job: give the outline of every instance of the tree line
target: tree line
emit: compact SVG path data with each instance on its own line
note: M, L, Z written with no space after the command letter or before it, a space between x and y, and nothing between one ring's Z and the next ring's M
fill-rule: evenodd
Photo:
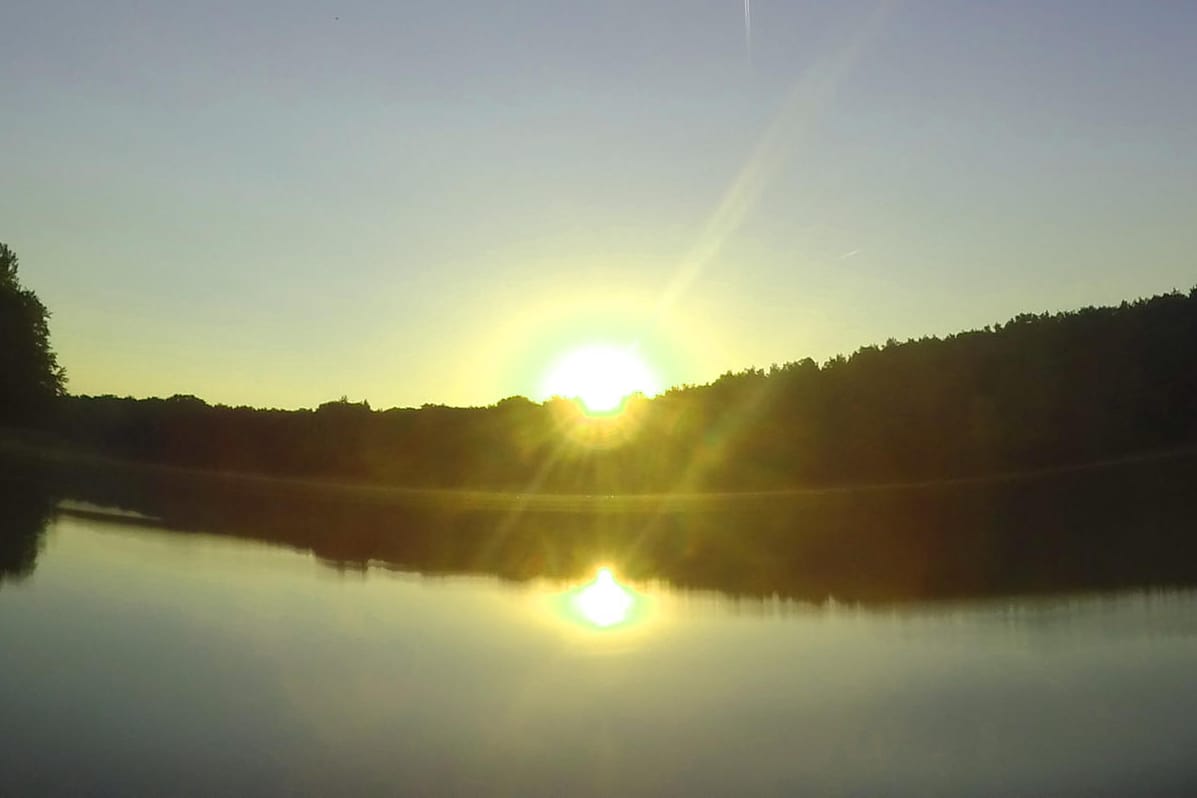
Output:
M199 468L419 487L480 488L530 492L645 492L779 489L809 486L937 480L1076 464L1197 445L1197 288L1108 307L1016 316L1008 322L952 335L868 346L820 364L808 359L724 375L708 385L676 387L655 398L629 397L621 414L591 419L575 401L557 398L541 403L513 396L488 407L460 408L435 405L379 411L344 398L309 410L271 410L211 405L193 396L148 399L64 395L64 376L49 348L45 306L16 282L16 257L4 246L0 251L0 333L4 338L0 423L37 425L71 448L127 459Z

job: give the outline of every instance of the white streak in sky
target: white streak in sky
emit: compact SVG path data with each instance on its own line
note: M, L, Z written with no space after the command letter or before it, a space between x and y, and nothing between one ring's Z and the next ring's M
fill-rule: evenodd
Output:
M750 63L752 59L752 38L751 15L751 0L744 0L745 41L748 58Z

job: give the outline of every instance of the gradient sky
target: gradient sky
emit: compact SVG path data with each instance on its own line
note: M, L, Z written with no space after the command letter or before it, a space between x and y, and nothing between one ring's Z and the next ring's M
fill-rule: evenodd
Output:
M1019 313L1107 303L1197 285L1197 4L1176 2L753 2L750 53L741 0L438 2L169 2L6 0L0 20L0 235L21 257L23 279L51 307L53 341L75 393L195 394L217 403L308 407L343 394L375 405L486 404L511 394L535 395L550 361L578 344L636 342L667 384L705 382L730 369L849 352L861 345L981 326Z

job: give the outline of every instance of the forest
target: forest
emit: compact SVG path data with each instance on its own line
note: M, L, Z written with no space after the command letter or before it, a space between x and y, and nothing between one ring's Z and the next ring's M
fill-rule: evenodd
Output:
M278 410L212 405L194 396L143 399L69 395L49 344L46 308L16 280L16 257L6 246L0 277L0 352L5 357L0 425L37 429L43 442L78 453L193 468L412 487L471 488L521 492L620 493L739 491L944 480L1092 463L1197 446L1197 290L1066 312L1019 315L1005 323L956 334L868 346L820 364L808 359L726 374L709 384L674 388L657 397L631 396L617 415L591 418L574 399L554 398L542 403L512 396L487 407L460 408L435 405L381 410L342 398L312 409Z

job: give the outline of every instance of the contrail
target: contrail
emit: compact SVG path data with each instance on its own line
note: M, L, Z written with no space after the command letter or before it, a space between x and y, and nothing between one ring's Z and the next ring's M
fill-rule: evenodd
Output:
M744 0L745 39L747 53L750 63L752 58L752 41L751 18L751 0Z

